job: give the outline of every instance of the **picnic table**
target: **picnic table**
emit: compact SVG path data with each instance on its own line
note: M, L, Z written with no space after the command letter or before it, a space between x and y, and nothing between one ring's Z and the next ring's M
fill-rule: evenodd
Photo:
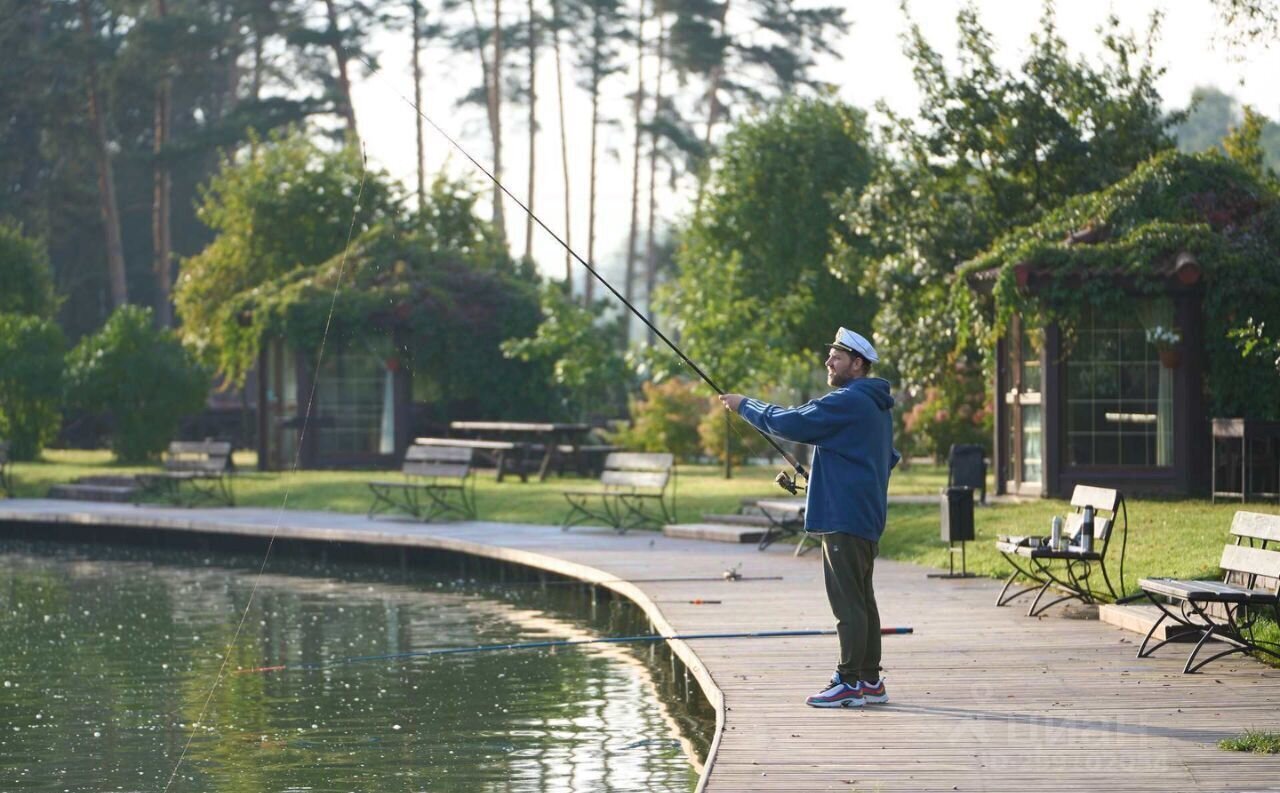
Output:
M582 423L484 421L454 421L449 424L452 431L469 435L477 439L513 443L522 453L517 457L523 461L526 454L532 455L541 454L538 470L539 481L544 481L553 465L568 460L576 467L581 468L581 456L586 451L608 451L603 447L589 446L585 443L592 428L590 424Z

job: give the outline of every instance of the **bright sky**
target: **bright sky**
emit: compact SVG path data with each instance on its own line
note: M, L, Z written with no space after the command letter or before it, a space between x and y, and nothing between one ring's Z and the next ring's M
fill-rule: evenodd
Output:
M1280 118L1280 46L1233 48L1222 39L1223 30L1210 0L1072 0L1058 5L1058 29L1074 53L1092 58L1103 52L1096 28L1114 13L1126 28L1143 33L1153 10L1165 13L1155 61L1168 69L1158 87L1169 108L1185 107L1195 86L1214 85L1273 118ZM881 98L898 112L911 113L919 101L900 39L908 24L894 0L844 1L852 28L839 47L844 60L822 64L817 76L838 86L842 99L869 110ZM370 159L410 186L415 183L415 124L408 47L402 36L378 42L382 72L356 82L355 96L358 119ZM479 83L478 59L437 50L428 54L423 111L488 167L492 157L482 108L455 108L459 88ZM628 230L630 206L630 133L625 126L610 134L600 156L596 262L608 271L620 272ZM553 61L549 48L538 64L539 126L535 211L556 233L564 233L564 208ZM572 87L566 63L566 123L569 133L572 246L586 259L586 242L590 108L585 93ZM984 24L993 35L1001 62L1015 68L1027 53L1029 36L1038 30L1042 4L1028 0L976 0ZM527 109L510 105L504 109L504 184L523 201L527 192ZM955 51L955 17L963 0L913 0L910 11L934 47L951 58ZM428 170L445 167L456 175L473 174L478 185L485 180L442 137L427 130ZM548 235L534 228L534 256L545 273L563 278L564 253ZM519 208L508 204L506 211L508 235L515 255L524 251L525 223ZM616 98L610 112L622 119L630 117L630 105L620 97L635 85L634 75L618 75L609 93ZM660 215L666 223L678 221L688 210L688 196L660 195ZM522 69L523 53L513 53L509 68ZM574 52L566 40L563 56L572 60ZM645 65L651 79L655 66Z

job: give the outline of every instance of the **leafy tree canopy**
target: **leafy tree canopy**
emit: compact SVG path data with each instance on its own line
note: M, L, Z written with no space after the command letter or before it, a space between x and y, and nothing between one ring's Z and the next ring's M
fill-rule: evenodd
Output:
M218 358L220 368L240 376L247 369L227 358L227 306L232 297L298 269L314 267L342 252L351 234L359 235L377 223L394 219L398 207L397 192L383 173L367 171L358 151L351 147L336 152L325 151L298 131L276 136L256 149L256 157L226 166L208 184L198 216L218 235L201 253L182 261L174 300L183 322L182 337L197 349Z
M51 318L27 314L0 312L0 438L11 442L10 455L16 460L32 460L38 457L42 448L56 437L61 421L59 408L62 399L64 340L62 332Z
M69 403L80 409L110 414L112 426L110 446L120 462L139 462L159 454L174 437L181 419L202 409L210 387L209 373L187 351L172 332L155 328L150 308L127 305L116 310L98 332L82 339L67 356L66 385Z
M0 282L5 286L0 291L0 312L35 316L43 318L52 318L58 306L47 256L43 245L38 241L23 235L18 227L0 222Z
M687 352L727 389L780 381L780 368L811 369L816 353L839 325L864 326L875 309L860 297L853 281L836 277L827 266L833 238L841 229L832 200L845 192L856 194L871 176L874 160L861 111L834 100L792 98L764 115L741 124L728 134L702 201L683 232L677 257L678 275L660 297L659 312L671 318Z
M864 289L880 299L874 332L908 390L936 383L954 368L944 365L956 356L954 320L947 311L948 283L957 266L986 249L1003 232L1031 222L1072 195L1093 191L1120 179L1153 154L1173 145L1167 128L1181 119L1164 113L1154 84L1162 72L1149 59L1155 24L1145 44L1120 31L1113 18L1099 32L1108 56L1099 66L1071 56L1057 31L1052 6L1046 3L1041 32L1032 37L1030 50L1019 69L1009 71L998 65L990 35L971 7L959 13L959 69L951 70L915 26L905 46L923 99L918 121L893 115L884 133L900 158L883 166L866 190L851 191L843 203L849 232L870 258L841 255L846 278L861 278Z
M1129 177L1104 190L1072 199L1037 223L1004 236L991 249L964 267L964 275L997 268L992 309L984 315L974 312L973 296L961 279L955 285L955 300L990 336L1001 332L1014 312L1041 326L1058 321L1069 331L1084 309L1120 310L1123 297L1114 289L1112 278L1124 277L1153 292L1162 292L1175 256L1182 252L1192 253L1204 272L1204 316L1210 407L1214 415L1244 415L1261 418L1280 418L1280 362L1274 361L1267 332L1280 328L1280 218L1280 194L1274 182L1260 178L1255 170L1214 152L1195 155L1167 152L1142 165ZM1020 263L1033 267L1037 280L1034 291L1018 290L1015 269ZM1087 228L1092 242L1085 244L1077 233Z

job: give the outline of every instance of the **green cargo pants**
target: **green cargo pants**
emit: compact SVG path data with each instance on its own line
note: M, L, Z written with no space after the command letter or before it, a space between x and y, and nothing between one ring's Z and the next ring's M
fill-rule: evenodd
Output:
M876 682L879 678L881 655L881 624L872 584L874 561L878 553L878 542L842 533L823 534L822 541L825 585L830 605L837 622L837 630L840 646L840 660L837 668L843 680Z

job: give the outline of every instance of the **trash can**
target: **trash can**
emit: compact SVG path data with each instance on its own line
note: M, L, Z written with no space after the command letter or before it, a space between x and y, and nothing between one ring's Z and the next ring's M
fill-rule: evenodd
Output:
M973 541L975 537L974 530L974 502L973 497L974 489L970 487L947 487L941 493L941 539L949 543Z

